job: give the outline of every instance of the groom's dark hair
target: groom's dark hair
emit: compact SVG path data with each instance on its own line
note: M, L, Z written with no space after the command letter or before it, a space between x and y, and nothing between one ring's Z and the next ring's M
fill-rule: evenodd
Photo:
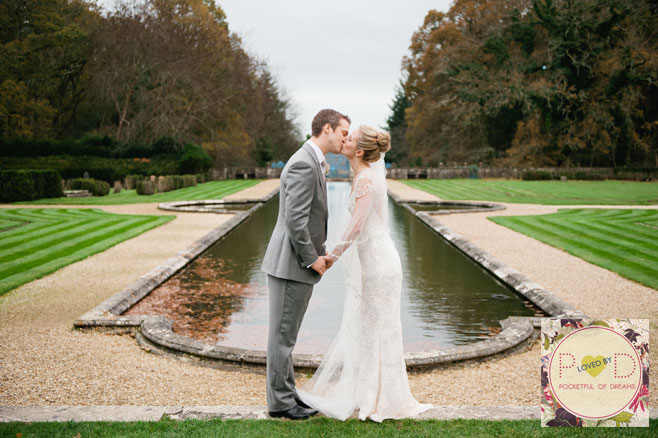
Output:
M315 115L312 121L312 135L316 137L320 135L324 126L329 123L331 127L334 132L336 128L341 119L345 119L350 125L351 121L349 117L335 110L331 109L322 109Z

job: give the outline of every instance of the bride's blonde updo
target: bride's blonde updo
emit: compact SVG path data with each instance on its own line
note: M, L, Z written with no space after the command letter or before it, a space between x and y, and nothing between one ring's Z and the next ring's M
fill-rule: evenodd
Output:
M377 161L380 157L380 152L383 153L387 152L390 148L390 134L385 131L380 131L368 125L363 125L359 126L360 134L357 144L358 149L364 150L363 160L367 162L372 162Z

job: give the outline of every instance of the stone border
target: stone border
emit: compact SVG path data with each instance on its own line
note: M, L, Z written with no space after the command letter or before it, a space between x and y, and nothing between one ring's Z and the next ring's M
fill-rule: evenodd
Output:
M90 421L158 421L164 418L175 420L185 420L189 419L204 420L219 419L223 420L236 419L266 419L278 421L288 421L281 419L273 419L268 416L266 406L0 406L0 422L58 422L73 421L77 422ZM433 408L420 414L416 419L421 420L433 419L438 420L469 419L482 420L541 420L541 406L439 406L435 405ZM650 408L650 420L658 419L658 409Z
M417 211L412 208L411 204L429 205L462 206L468 206L474 208L462 209L444 209L428 212L427 213L435 215L457 213L465 213L489 211L503 210L507 208L504 205L484 202L456 201L438 201L416 200L402 200L396 195L389 191L389 195L401 205L409 210L412 214L416 215Z
M195 242L189 247L180 252L175 256L141 277L134 283L103 302L74 322L74 327L83 327L104 325L115 326L135 326L141 324L143 317L136 315L119 317L126 311L145 296L170 278L209 247L224 236L250 216L262 203L245 212L237 213L230 219Z
M212 245L226 235L277 194L278 188L268 194L253 207L248 210L239 212L231 211L233 217L195 242L190 246L151 271L141 277L134 283L106 300L74 322L74 326L78 328L99 326L122 327L138 327L146 317L138 315L120 316L145 296L170 278ZM222 204L255 202L250 199L239 199L234 201L213 200L209 201L187 201L163 204L171 211L202 211L220 214L218 210L203 209L195 206L222 203ZM190 206L188 210L182 210L183 205Z
M173 332L172 327L173 321L163 316L150 316L143 319L138 336L138 342L149 344L165 354L190 354L200 358L220 360L235 362L242 364L266 365L266 351L228 347L207 343L189 338ZM502 331L495 336L470 344L443 350L431 350L414 353L405 353L405 361L408 368L425 368L465 360L484 357L503 352L520 344L532 336L534 332L533 320L525 317L509 317L501 322ZM293 354L294 367L306 369L318 369L324 355L301 354Z
M442 224L433 216L456 212L463 213L501 210L507 208L503 205L483 202L428 201L409 199L404 199L389 190L388 194L397 202L406 208L426 225L463 253L476 262L519 295L527 299L553 318L589 318L581 311L576 309L571 305L514 269L501 262L463 237ZM448 210L433 212L415 211L408 203L455 205L469 205L481 207L467 210ZM532 324L538 328L541 323L534 319Z
M277 188L261 198L247 198L224 200L209 200L187 201L176 201L159 204L158 208L163 210L185 212L199 212L210 213L231 214L236 213L236 210L222 209L216 209L204 208L204 206L213 205L225 205L257 203L266 203L279 193L279 189Z
M74 322L75 328L107 327L130 328L136 332L136 338L140 344L151 346L160 353L176 355L190 355L205 360L229 361L234 363L264 365L266 361L266 351L228 347L203 342L175 333L172 329L173 321L163 316L139 315L121 316L124 312L192 261L209 247L231 231L278 193L278 187L260 200L249 199L170 202L161 204L160 208L172 211L220 212L203 207L209 205L258 202L252 209L235 213L232 218L131 285L108 299ZM474 343L443 350L431 350L405 354L406 365L410 368L425 368L443 364L489 356L511 349L529 339L541 324L541 318L511 316L500 322L502 330L494 336ZM404 206L443 237L471 257L520 294L535 302L543 310L552 315L556 309L563 313L569 304L555 301L553 295L526 279L519 273L508 268L437 222L432 224L433 219L427 212L414 212L412 208L394 194L389 192L393 199ZM314 369L320 365L324 355L296 354L292 357L296 367ZM468 203L482 208L468 211L479 211L506 208L497 204L483 203ZM568 315L575 318L576 312Z

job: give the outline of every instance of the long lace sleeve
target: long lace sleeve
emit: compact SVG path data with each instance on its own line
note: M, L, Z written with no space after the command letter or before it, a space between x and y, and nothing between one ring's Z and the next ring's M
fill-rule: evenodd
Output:
M340 239L329 255L335 258L339 257L354 243L358 241L362 233L362 228L376 201L376 192L374 183L370 176L364 175L358 179L355 185L355 203L351 218L341 235Z

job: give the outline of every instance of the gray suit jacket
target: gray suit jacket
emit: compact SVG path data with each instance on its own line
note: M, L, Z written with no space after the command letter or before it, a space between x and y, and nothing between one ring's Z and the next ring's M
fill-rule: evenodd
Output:
M326 254L325 242L327 235L327 221L328 217L326 183L318 158L308 141L289 159L281 174L280 197L278 219L266 251L261 268L266 273L276 277L312 284L319 282L321 277L318 273L307 267L315 262L319 255Z

